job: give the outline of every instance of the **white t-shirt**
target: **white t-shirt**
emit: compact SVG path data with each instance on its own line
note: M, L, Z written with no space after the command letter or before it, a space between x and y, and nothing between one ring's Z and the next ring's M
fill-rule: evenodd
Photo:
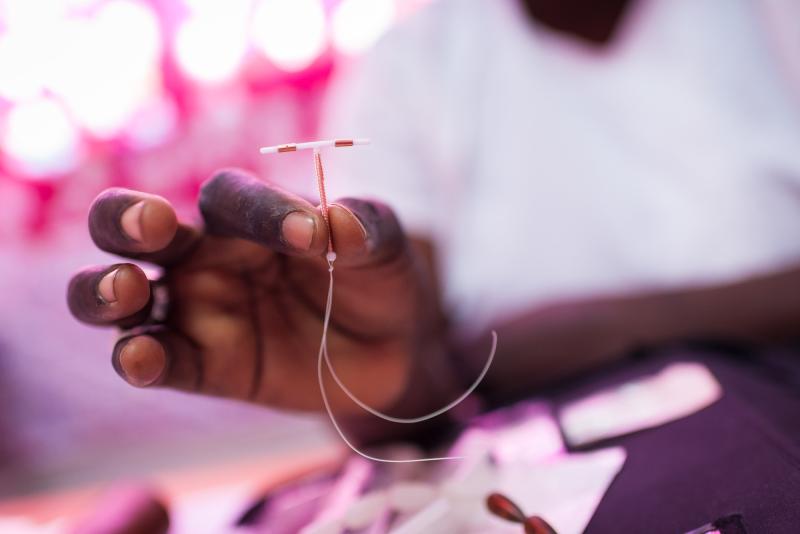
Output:
M562 299L718 282L774 269L800 259L800 92L790 84L792 64L782 62L766 5L750 0L642 0L634 3L612 45L600 50L531 22L517 0L440 0L395 28L334 90L324 132L334 137L371 137L372 147L328 153L330 196L376 197L394 206L408 231L429 236L437 244L447 302L463 327L473 327L539 305ZM779 20L791 16L800 26L800 10L788 0L777 12Z

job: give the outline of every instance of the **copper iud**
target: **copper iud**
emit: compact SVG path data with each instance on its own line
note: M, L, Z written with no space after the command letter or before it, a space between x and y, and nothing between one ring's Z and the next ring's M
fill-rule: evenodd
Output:
M328 259L335 258L335 253L333 249L332 236L325 183L324 171L321 159L320 149L329 147L338 148L369 144L369 139L332 139L301 143L292 143L266 147L262 147L258 150L261 154L284 153L302 150L312 149L314 154L315 172L320 202L320 210L328 232Z
M459 456L424 457L411 459L399 459L381 458L370 455L361 450L349 440L337 422L330 404L323 376L323 364L325 365L335 383L354 403L367 412L386 421L404 424L413 424L429 420L448 411L460 403L475 390L487 373L493 361L497 345L497 333L492 330L492 347L488 358L479 376L462 395L439 409L417 417L401 418L384 413L370 406L356 396L343 382L337 373L330 358L327 347L327 338L333 303L334 275L334 264L336 257L333 247L323 166L320 152L321 148L331 147L335 148L369 144L368 139L337 139L300 143L295 143L261 148L260 152L264 154L294 152L300 150L313 149L315 170L320 201L320 209L328 231L328 251L326 256L328 267L329 282L322 325L322 334L317 359L317 379L325 409L334 428L344 443L355 453L368 460L387 463L406 463L457 460L464 457Z
M327 198L325 186L323 165L322 164L320 152L318 148L314 148L313 151L314 155L315 171L320 202L320 210L327 229L328 237L328 253L329 255L333 253L332 233L329 217Z

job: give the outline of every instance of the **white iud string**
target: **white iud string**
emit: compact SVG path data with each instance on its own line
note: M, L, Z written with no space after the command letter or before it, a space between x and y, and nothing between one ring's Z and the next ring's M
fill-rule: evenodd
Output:
M300 143L294 143L260 148L260 154L286 153L309 149L313 150L315 172L320 202L320 210L328 232L328 247L326 259L328 265L329 281L317 366L319 387L325 408L333 426L346 445L355 453L368 460L387 463L404 463L423 462L464 459L464 456L427 457L414 459L390 459L374 457L360 450L347 438L337 422L330 405L322 374L324 361L335 382L352 401L367 412L386 421L403 424L410 424L423 422L443 414L458 405L474 391L486 375L493 361L497 345L497 333L492 331L492 347L488 358L481 372L476 379L464 393L443 407L427 414L412 418L400 418L391 416L371 407L355 396L339 377L332 364L327 347L327 337L332 309L334 279L333 275L336 256L333 246L332 233L330 224L324 172L321 159L320 148L336 148L370 144L369 139L334 139Z

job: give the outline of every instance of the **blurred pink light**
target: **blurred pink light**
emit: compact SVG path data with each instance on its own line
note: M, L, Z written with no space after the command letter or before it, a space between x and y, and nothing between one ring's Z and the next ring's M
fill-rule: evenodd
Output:
M207 0L183 0L192 13L179 27L174 42L174 52L179 65L186 75L198 81L212 83L222 82L231 78L238 72L247 51L246 27L250 6L250 0L225 1Z
M286 71L297 71L308 67L322 52L326 45L326 22L323 7L319 0L261 0L256 8L251 27L251 41L259 49L279 68Z
M0 19L4 22L5 26L14 30L33 30L49 24L62 18L70 8L69 2L61 0L2 0L0 4Z
M144 150L158 146L168 141L175 133L178 121L178 111L172 100L162 97L147 103L131 120L123 132L123 138L133 149Z
M3 29L0 33L0 96L12 102L33 98L39 96L44 86L47 73L55 61L58 48L57 35L67 11L67 6L59 0L45 0L34 2L23 0L0 0L0 19Z
M62 106L50 98L40 98L16 105L11 109L6 118L3 130L2 141L3 150L13 167L26 174L33 176L61 173L72 170L78 164L80 148L80 141L78 133Z
M186 20L180 27L176 35L175 46L175 52L177 60L185 74L199 81L206 82L219 82L230 78L236 73L240 66L246 49L246 40L242 38L243 32L236 32L233 28L216 26L212 21Z
M4 35L0 36L0 97L13 102L36 97L41 92L45 75L49 49L46 41L42 40L40 35L28 33L23 31L10 31Z
M85 128L98 138L110 138L118 134L141 107L160 91L160 67L161 37L157 18L150 7L142 3L129 0L111 0L101 6L92 18L76 17L63 24L60 34L60 59L49 72L48 87L57 95L61 97L73 117Z
M85 9L90 8L105 0L64 0L68 7L75 9Z
M340 51L347 54L354 54L369 48L386 30L391 24L395 16L395 0L343 0L339 5L334 13L332 21L332 39L335 47Z
M232 15L239 16L247 13L251 7L253 0L227 0L223 1L217 0L182 0L182 2L194 15L211 16L219 18L224 18Z

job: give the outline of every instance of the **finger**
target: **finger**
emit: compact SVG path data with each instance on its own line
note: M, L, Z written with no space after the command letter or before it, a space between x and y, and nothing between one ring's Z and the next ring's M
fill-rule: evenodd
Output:
M203 384L203 367L199 348L181 334L162 325L141 330L120 339L117 343L112 354L112 365L115 370L125 381L134 386L143 388L157 386L169 387L186 391L200 391Z
M278 252L300 256L318 256L324 252L327 244L327 228L319 212L308 202L297 196L259 180L241 170L230 169L219 172L203 184L200 194L199 206L209 233L223 236L243 238L258 243Z
M408 249L407 239L397 218L392 210L385 204L375 201L350 198L344 198L331 205L329 211L334 246L337 256L337 264L352 266L374 266L386 264L405 256Z
M150 284L144 272L138 267L132 264L117 264L109 266L95 266L86 268L73 276L68 286L67 297L69 309L76 318L83 322L96 325L118 325L124 327L130 327L140 323L148 317L151 304Z
M161 197L119 188L113 188L105 191L98 196L93 203L89 214L89 230L93 240L100 249L123 256L164 265L168 265L180 259L193 245L199 238L199 233L191 227L179 224L174 210L167 200Z
M87 517L78 522L71 530L72 534L163 534L168 531L170 522L167 510L160 498L148 489L139 487L125 487L113 490L106 494Z

